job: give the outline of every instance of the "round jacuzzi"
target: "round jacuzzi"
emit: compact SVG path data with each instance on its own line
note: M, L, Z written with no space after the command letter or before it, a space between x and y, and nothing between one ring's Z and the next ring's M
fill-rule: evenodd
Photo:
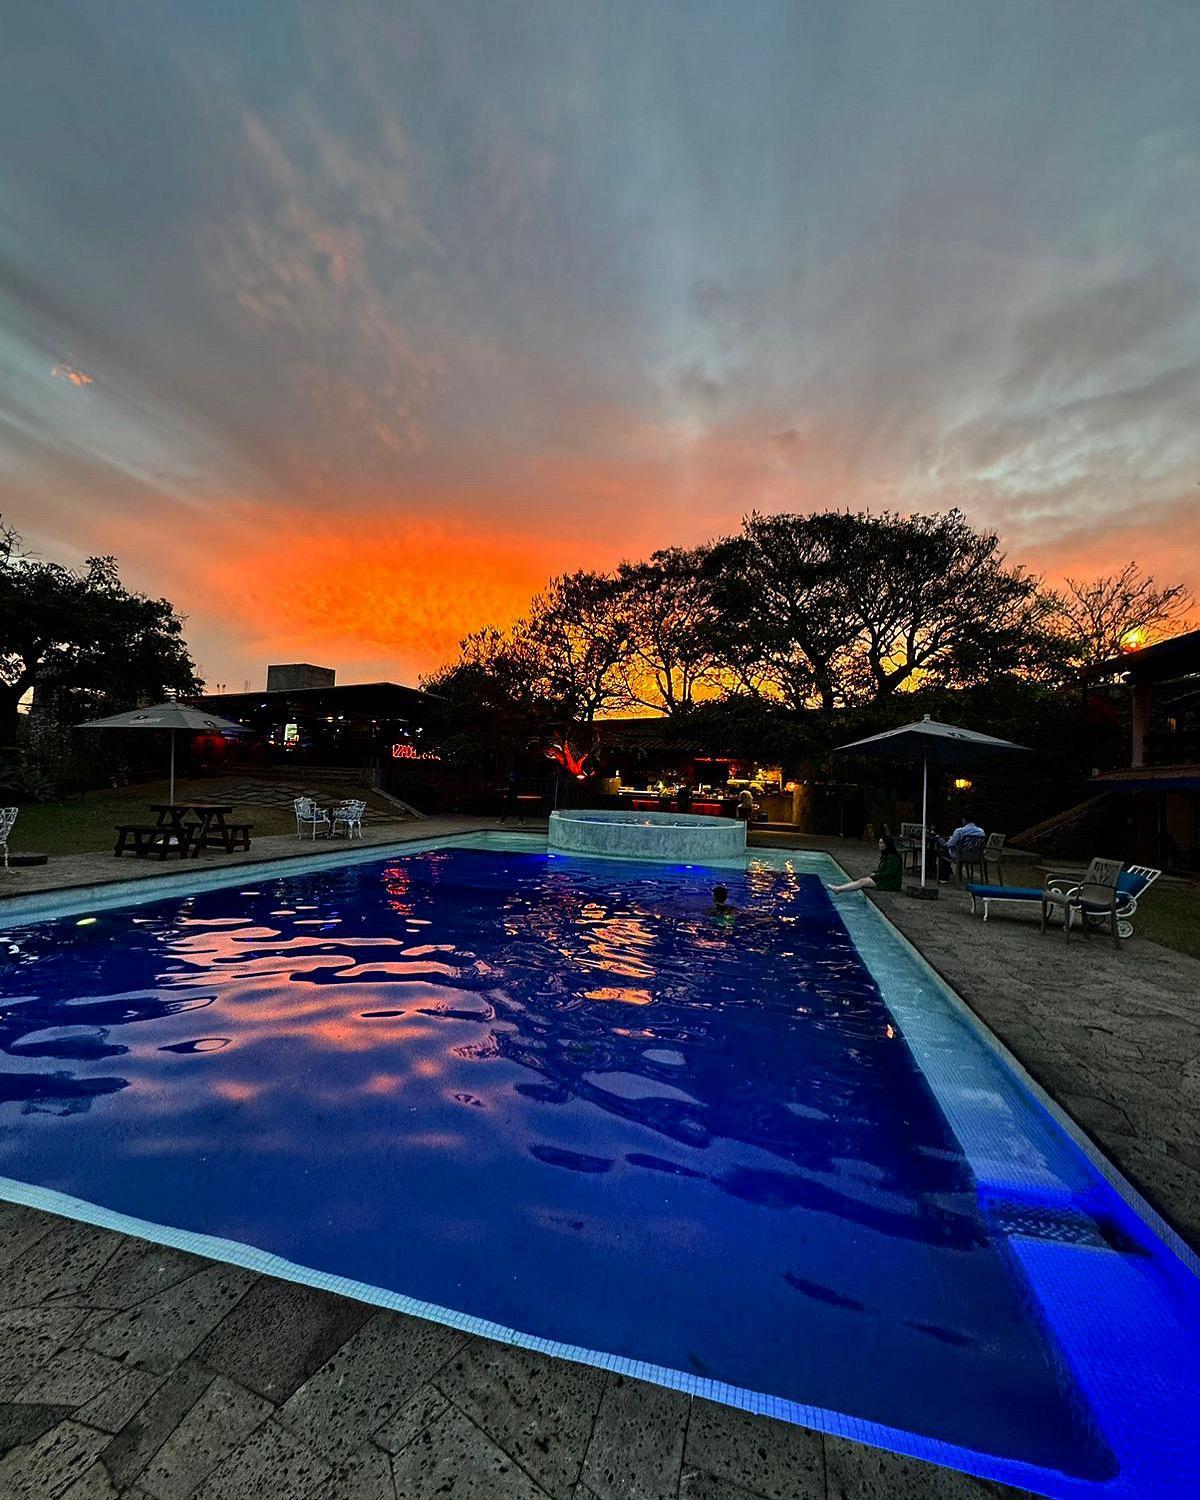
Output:
M549 820L549 850L574 854L691 862L736 858L746 851L746 826L744 822L699 814L646 811L581 809L553 811Z

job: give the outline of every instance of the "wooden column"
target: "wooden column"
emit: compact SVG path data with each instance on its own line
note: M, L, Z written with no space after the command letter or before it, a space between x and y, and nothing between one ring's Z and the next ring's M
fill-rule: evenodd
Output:
M1132 727L1131 766L1140 767L1145 764L1145 752L1149 729L1150 715L1150 684L1136 679L1132 686Z

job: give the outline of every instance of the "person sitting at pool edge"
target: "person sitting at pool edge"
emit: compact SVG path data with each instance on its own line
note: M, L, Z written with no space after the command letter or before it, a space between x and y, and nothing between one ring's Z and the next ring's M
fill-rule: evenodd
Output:
M838 894L863 890L900 891L902 882L903 862L890 835L882 835L879 840L879 861L873 874L839 885L831 885L827 888L833 893Z
M712 889L712 904L708 914L715 916L732 916L736 910L728 901L728 888L722 884L717 884Z

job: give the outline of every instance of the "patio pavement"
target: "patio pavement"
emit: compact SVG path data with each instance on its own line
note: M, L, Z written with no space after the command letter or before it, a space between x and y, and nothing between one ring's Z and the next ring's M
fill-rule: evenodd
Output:
M1022 1492L561 1360L512 1348L343 1298L16 1205L0 1206L0 1497L57 1500L445 1500L873 1500L884 1497L979 1500ZM969 919L956 892L934 905L881 895L879 905L1178 1227L1200 1241L1200 1153L1194 1146L1200 1090L1200 965L1137 939L1123 950L1029 932L1021 921ZM197 867L79 855L15 877L5 892L177 873L184 879ZM495 825L467 819L429 819L380 830L375 840L418 839ZM831 848L853 874L871 867L868 846L803 839L805 848ZM293 839L263 839L237 863L313 852Z

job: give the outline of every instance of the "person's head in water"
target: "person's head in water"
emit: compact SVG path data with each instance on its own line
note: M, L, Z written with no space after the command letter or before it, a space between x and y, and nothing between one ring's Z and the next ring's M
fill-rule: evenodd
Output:
M712 898L714 909L725 909L729 895L728 888L722 884L716 884L712 890Z

